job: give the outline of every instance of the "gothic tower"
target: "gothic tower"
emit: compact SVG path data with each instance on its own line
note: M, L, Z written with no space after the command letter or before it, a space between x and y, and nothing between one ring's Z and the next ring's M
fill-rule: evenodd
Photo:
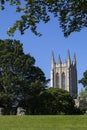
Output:
M77 96L77 75L76 60L76 56L74 53L74 58L71 64L70 52L68 50L68 55L66 60L65 63L62 63L60 56L59 54L58 59L58 63L55 62L53 51L52 54L51 69L51 76L50 81L51 79L51 87L57 88L61 88L66 90L70 93L73 98L76 98Z

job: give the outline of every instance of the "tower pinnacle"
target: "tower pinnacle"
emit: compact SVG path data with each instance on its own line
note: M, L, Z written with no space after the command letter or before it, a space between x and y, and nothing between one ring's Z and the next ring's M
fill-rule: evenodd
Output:
M71 60L70 59L70 51L68 49L68 55L67 59Z
M71 62L70 55L70 51L68 50L67 62L68 66L70 66Z
M55 61L54 56L54 54L52 50L52 57L51 64L51 68L54 68Z
M58 59L58 64L62 64L62 62L59 54Z
M76 65L76 54L74 53L73 65Z

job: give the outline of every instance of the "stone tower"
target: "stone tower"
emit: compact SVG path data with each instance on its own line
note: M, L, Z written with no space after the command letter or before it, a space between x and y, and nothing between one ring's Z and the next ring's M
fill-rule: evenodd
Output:
M62 63L60 56L59 54L58 59L58 63L55 62L53 51L52 54L51 69L51 78L50 76L51 83L51 87L57 88L61 88L66 90L70 93L73 98L77 98L77 75L76 60L76 56L74 53L74 58L71 64L70 52L68 50L68 55L66 60L65 63Z

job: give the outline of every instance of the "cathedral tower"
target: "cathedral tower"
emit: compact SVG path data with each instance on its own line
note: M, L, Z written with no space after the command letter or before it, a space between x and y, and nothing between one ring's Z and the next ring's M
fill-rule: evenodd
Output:
M62 63L60 56L59 54L58 59L58 63L55 62L53 51L52 54L51 69L51 79L50 77L51 81L51 87L57 88L61 88L66 90L70 93L73 98L76 98L77 96L77 75L76 60L76 56L74 53L74 58L71 64L70 52L68 51L67 59L66 59L65 63Z

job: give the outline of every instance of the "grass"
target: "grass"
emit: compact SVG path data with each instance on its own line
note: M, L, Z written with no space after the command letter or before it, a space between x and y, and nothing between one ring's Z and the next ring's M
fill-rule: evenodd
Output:
M78 116L0 116L0 130L87 130L87 116L85 115L80 116L82 115Z

